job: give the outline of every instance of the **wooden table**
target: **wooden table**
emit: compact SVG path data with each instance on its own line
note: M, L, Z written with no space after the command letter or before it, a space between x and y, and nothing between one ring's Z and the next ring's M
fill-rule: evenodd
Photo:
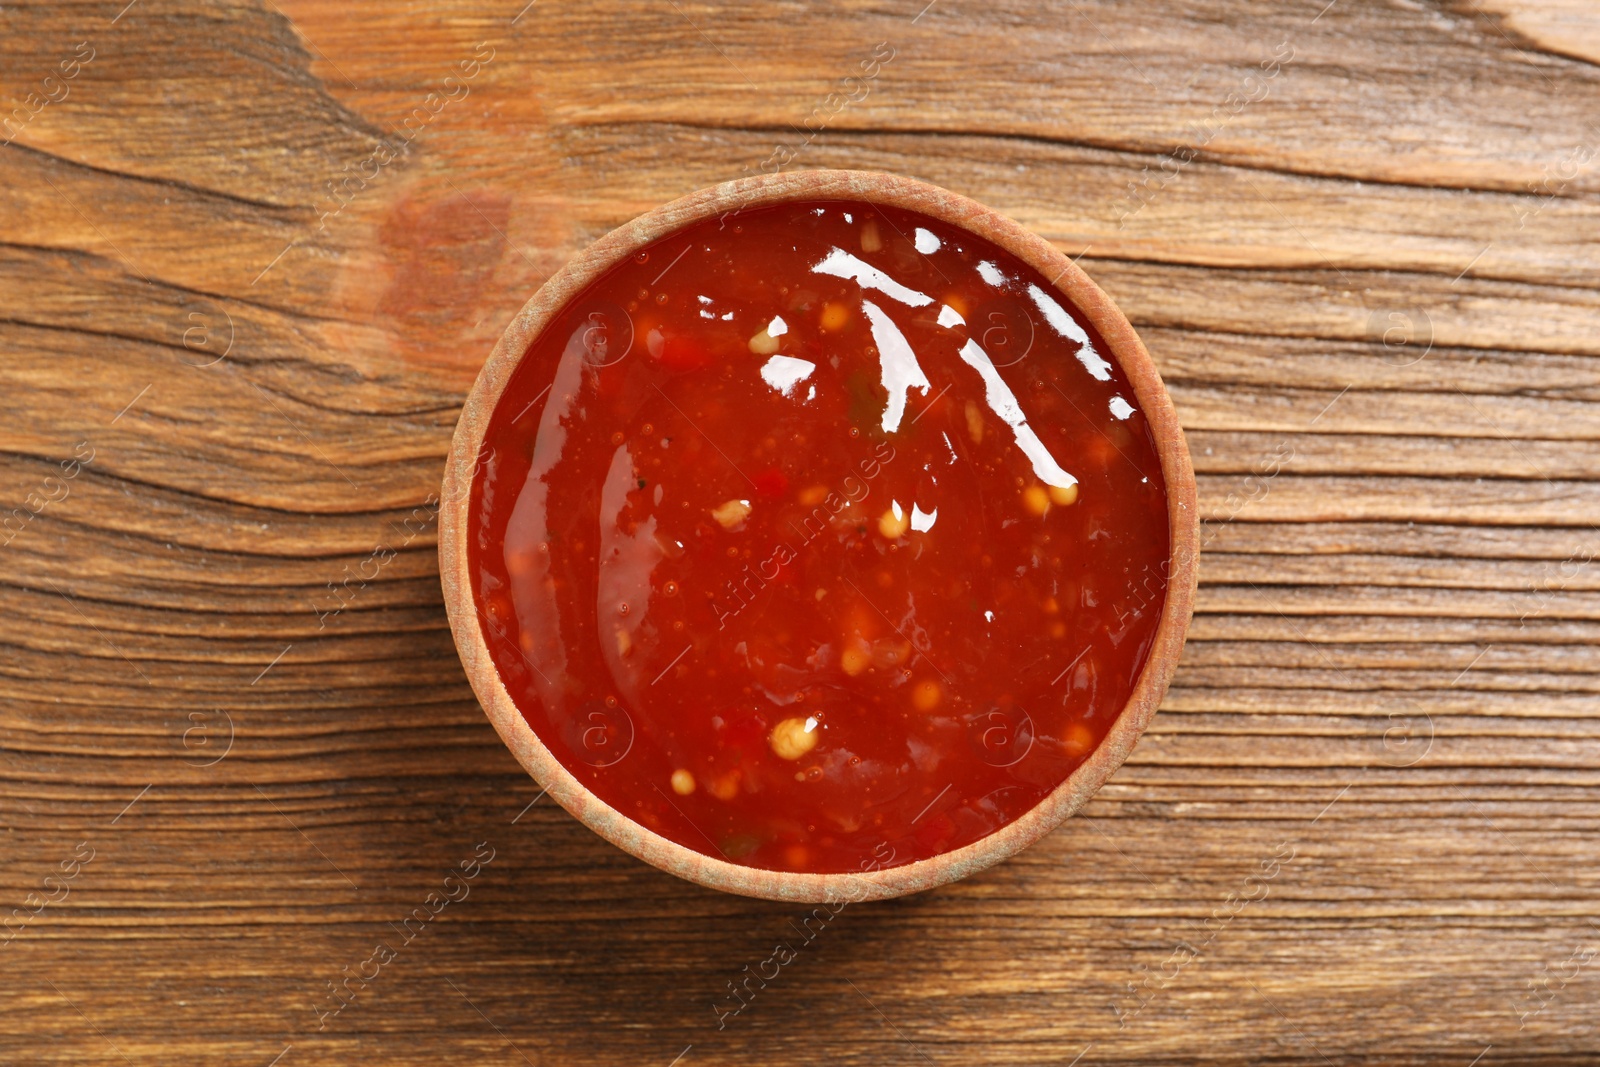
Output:
M33 2L0 9L0 93L11 143L0 151L0 456L6 517L0 707L1 1062L9 1064L707 1064L1594 1063L1600 1055L1600 659L1600 319L1600 14L1589 0L1248 0L770 4L253 0ZM1005 211L1072 253L1134 319L1166 377L1190 436L1207 524L1199 606L1183 667L1152 732L1088 810L1013 862L919 898L847 910L720 1032L713 1007L803 910L715 894L662 875L610 847L544 799L490 730L465 682L444 620L429 507L464 390L514 309L577 248L640 210L761 166L778 144L807 166L891 169L946 185ZM421 925L400 926L473 854L493 856L462 898ZM846 85L877 50L878 76Z

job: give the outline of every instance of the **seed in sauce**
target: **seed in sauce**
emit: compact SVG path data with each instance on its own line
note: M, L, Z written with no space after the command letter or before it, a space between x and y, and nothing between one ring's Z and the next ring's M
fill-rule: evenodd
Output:
M878 521L878 528L883 537L889 540L896 540L904 535L910 526L909 518L896 502L890 508L881 515Z
M1030 514L1040 517L1044 516L1049 510L1051 499L1046 489L1037 485L1032 485L1024 489L1022 495L1023 505Z
M782 720L773 728L770 738L772 751L782 760L797 760L812 750L817 744L820 738L816 720L791 717Z
M749 500L731 499L724 502L711 510L712 517L726 530L735 530L741 527L750 514L752 509ZM737 550L729 550L731 554Z

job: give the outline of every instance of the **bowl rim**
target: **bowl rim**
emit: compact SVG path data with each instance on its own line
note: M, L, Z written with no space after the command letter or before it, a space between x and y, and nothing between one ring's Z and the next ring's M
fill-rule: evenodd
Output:
M442 588L453 637L471 685L490 721L520 764L563 808L612 844L664 871L709 888L770 900L816 903L891 898L936 887L978 872L1026 848L1082 808L1125 760L1153 717L1177 666L1193 610L1199 550L1196 486L1189 452L1172 402L1154 364L1128 319L1077 265L1048 241L971 198L920 180L879 171L801 170L742 178L703 189L647 211L579 251L525 303L501 336L465 399L448 458L439 500L439 551ZM1101 743L1071 774L1027 812L990 834L964 847L897 867L840 873L784 872L745 866L694 851L650 830L605 803L566 769L537 736L507 691L489 652L469 574L467 535L472 480L492 414L508 381L539 333L590 283L642 246L701 221L751 208L796 200L852 200L910 209L976 234L1004 248L1037 270L1092 323L1128 379L1151 428L1166 485L1170 542L1166 599L1148 659L1124 707Z

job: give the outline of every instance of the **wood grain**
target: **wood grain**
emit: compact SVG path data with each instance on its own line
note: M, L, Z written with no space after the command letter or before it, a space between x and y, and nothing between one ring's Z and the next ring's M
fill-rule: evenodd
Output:
M1087 0L808 5L450 0L424 5L265 0L33 2L0 9L0 289L0 508L30 515L0 535L0 917L15 915L0 956L0 1063L657 1063L1590 1064L1600 1057L1600 572L1600 244L1600 15L1575 0ZM1162 369L1191 438L1206 528L1199 607L1183 667L1154 728L1088 811L1015 860L938 893L844 912L720 1031L714 1007L801 917L788 908L705 892L633 862L548 805L496 739L467 688L444 621L428 508L462 396L496 335L530 292L586 241L665 199L760 167L880 41L896 49L864 100L827 116L794 165L884 168L941 183L1007 212L1074 255L1129 313ZM342 206L327 195L483 45L493 58ZM495 852L470 891L406 944L398 926L481 841ZM397 953L337 1016L327 990L382 942ZM337 614L328 590L382 545L396 554Z

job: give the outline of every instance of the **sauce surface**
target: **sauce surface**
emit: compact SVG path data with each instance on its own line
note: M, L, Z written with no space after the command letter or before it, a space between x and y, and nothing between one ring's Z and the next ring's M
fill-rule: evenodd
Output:
M970 232L907 210L835 200L760 208L697 224L662 239L609 271L568 304L535 341L495 407L473 483L468 542L475 601L500 678L537 735L568 770L612 807L686 848L751 867L824 873L897 866L974 843L1028 811L1094 751L1123 707L1145 663L1162 611L1169 546L1165 491L1153 438L1127 381L1085 319L1033 268Z

